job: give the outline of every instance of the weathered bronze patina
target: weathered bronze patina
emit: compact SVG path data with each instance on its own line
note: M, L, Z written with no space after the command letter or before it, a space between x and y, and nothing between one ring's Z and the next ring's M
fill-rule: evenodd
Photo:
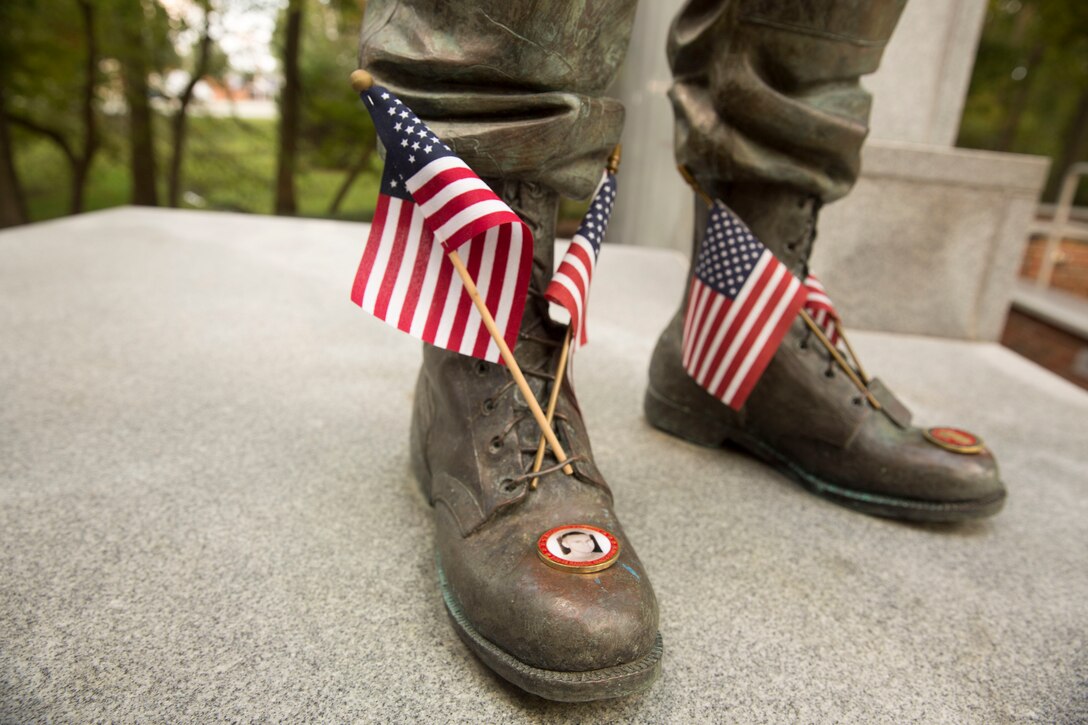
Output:
M438 573L445 602L460 637L493 670L528 691L557 700L593 700L628 694L646 688L659 673L662 653L656 600L647 575L613 511L611 493L593 459L588 436L569 381L562 386L555 415L557 433L573 464L575 475L567 476L547 457L535 488L528 483L540 433L505 368L427 346L416 392L412 431L412 464L435 513ZM636 5L628 0L513 2L506 0L437 3L429 0L370 0L362 33L360 65L393 90L518 212L534 233L536 251L530 294L515 355L538 400L547 400L565 330L549 320L542 292L551 276L555 221L560 194L579 199L592 193L623 126L621 103L603 95L624 56ZM619 556L589 574L553 566L537 555L540 533L573 522L611 532Z
M529 472L540 435L504 368L426 346L414 403L411 463L435 512L438 573L445 601L460 637L496 672L530 692L558 700L590 700L627 694L648 687L660 669L662 649L656 601L647 576L613 511L611 493L596 465L573 390L564 384L555 415L557 432L574 465L574 476L563 475L551 458L538 475ZM360 64L400 97L523 217L537 239L531 295L515 353L539 400L547 399L564 331L549 320L541 293L551 275L555 216L560 195L583 199L591 193L623 126L623 108L605 94L625 53L635 12L635 0L458 0L369 0L361 39ZM799 276L807 270L819 207L845 194L856 179L870 106L858 77L875 69L905 0L689 0L670 29L668 51L675 76L676 154L703 186L726 203ZM734 413L700 389L680 366L679 316L662 335L652 362L646 411L655 426L705 445L737 442L827 497L867 512L913 519L952 520L994 513L1005 496L990 454L958 455L928 443L891 392L873 382L867 394L881 401L879 411L832 364L798 321L742 411ZM538 552L541 533L573 523L599 527L614 536L618 558L607 568L589 575L549 565ZM696 201L696 245L701 241L706 207Z
M905 0L747 0L728 2L691 0L671 26L668 52L676 80L670 92L676 116L676 156L703 188L724 201L799 278L807 276L820 206L844 195L857 178L861 145L866 135L871 96L859 85L860 76L875 71ZM991 515L1003 508L1005 493L994 459L987 450L968 457L931 444L920 428L912 427L910 411L878 380L871 381L863 396L799 320L794 325L742 410L736 413L707 394L684 372L680 357L682 314L677 314L659 340L651 364L645 407L649 420L661 429L705 445L737 444L786 473L814 492L866 513L912 520L953 521ZM696 196L695 249L705 232L706 204Z
M710 446L738 445L789 475L811 491L850 508L877 515L916 521L957 521L991 515L1002 509L1006 495L993 456L985 449L970 457L933 445L919 428L911 427L909 411L882 385L877 386L882 408L873 408L801 321L795 322L743 408L734 412L698 386L681 365L681 340L685 302L658 341L651 363L645 409L648 419L657 427L698 444ZM732 194L728 200L764 243L781 258L802 267L812 240L801 221L804 195L774 196L769 188L758 192L749 184L733 188L751 190L752 195ZM697 199L696 242L700 244L706 212L703 203ZM790 234L782 233L792 215L799 221ZM777 199L777 206L761 199ZM759 208L747 206L754 199Z

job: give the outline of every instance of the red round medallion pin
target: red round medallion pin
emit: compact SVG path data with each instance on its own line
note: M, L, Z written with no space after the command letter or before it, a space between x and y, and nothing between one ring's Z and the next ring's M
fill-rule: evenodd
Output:
M537 553L543 561L552 567L566 571L585 573L598 572L614 564L620 554L620 545L616 538L609 532L598 527L584 524L558 526L542 533L537 542Z
M985 448L982 440L977 436L964 430L950 427L934 427L923 431L924 438L940 447L953 452L964 454L978 454Z

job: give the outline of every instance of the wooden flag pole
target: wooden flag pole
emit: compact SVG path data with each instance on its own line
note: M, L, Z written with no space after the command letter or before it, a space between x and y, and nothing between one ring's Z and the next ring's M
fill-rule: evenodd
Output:
M571 327L568 326L561 349L560 358L546 410L546 418L549 425L549 429L554 416L560 390L564 380L571 337ZM547 441L543 434L539 442L532 469L534 474L541 469ZM539 479L533 478L530 482L530 488L536 488Z
M572 333L572 328L568 325L563 341L558 365L546 412L546 417L549 427L552 423L559 393L564 382ZM622 144L617 143L610 154L606 166L607 171L614 175L618 172L622 151ZM543 434L539 442L532 469L533 474L539 471L542 466L547 440ZM530 488L536 489L539 478L533 478L530 483Z
M881 411L882 407L866 386L830 341L824 332L805 310L801 310L800 315L805 323L827 349L839 365L846 373L851 380L866 397L874 409Z
M687 168L684 164L677 167L679 172L689 186L697 193L707 206L708 208L712 208L714 204L713 200L705 190L701 186Z
M527 403L535 419L560 463L565 463L567 457L550 424L534 395L489 311L479 293L468 271L461 260L456 249L447 255L455 267L483 322L499 349L502 357ZM564 466L563 471L568 475L573 474L573 469L569 464Z
M839 334L846 347L849 354L854 363L861 378L867 385L872 381L865 371L846 334L840 319L836 318L836 323L839 328Z
M485 326L498 347L503 359L511 373L529 408L560 463L566 463L567 457L518 365L478 291L474 282L461 260L457 251L453 250L447 255L455 267ZM357 69L350 74L351 87L357 92L361 93L371 88L374 82L372 75L365 70ZM568 464L562 468L567 475L573 475L573 468Z

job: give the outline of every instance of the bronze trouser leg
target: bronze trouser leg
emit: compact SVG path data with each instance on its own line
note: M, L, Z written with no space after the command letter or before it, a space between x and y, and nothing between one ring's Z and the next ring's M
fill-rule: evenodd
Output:
M859 76L875 71L906 0L688 0L669 31L668 54L675 81L670 93L676 116L675 148L678 163L688 166L702 183L716 190L735 181L782 184L827 203L845 195L858 176L860 147L868 131L870 96L859 84Z
M436 2L429 0L370 0L362 33L360 63L397 92L484 177L539 182L572 198L586 197L596 182L602 162L622 129L623 109L617 100L603 96L625 54L635 11L635 0L551 0L526 3L495 0ZM858 77L874 71L906 0L689 0L669 31L668 56L676 79L671 93L677 116L676 147L678 160L707 180L785 183L828 202L845 194L857 176L859 149L867 131L870 97L859 85Z
M571 198L584 198L593 191L609 152L619 138L623 122L622 104L602 95L615 76L625 54L634 17L636 0L441 0L369 0L362 32L360 62L382 83L395 90L482 178L511 179L542 184Z

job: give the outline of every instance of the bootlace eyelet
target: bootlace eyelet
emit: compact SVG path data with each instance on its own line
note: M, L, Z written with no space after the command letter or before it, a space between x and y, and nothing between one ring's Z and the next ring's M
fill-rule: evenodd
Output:
M801 340L798 345L800 349L804 349L802 350L808 349L809 345L807 340Z
M500 451L504 446L504 442L502 438L497 436L492 438L489 444L489 449L492 453L496 453Z
M825 371L825 377L830 378L834 378L835 374L833 370L829 369Z
M852 400L853 405L857 406L861 406L865 403L863 398L859 396L855 396Z
M484 376L488 374L489 370L488 364L484 361L478 361L475 366L475 371L478 376Z
M495 411L496 405L495 401L491 398L487 398L482 402L481 407L482 412L484 415L488 415Z
M519 487L519 483L511 479L504 479L500 486L501 490L507 494L511 494L517 491Z

